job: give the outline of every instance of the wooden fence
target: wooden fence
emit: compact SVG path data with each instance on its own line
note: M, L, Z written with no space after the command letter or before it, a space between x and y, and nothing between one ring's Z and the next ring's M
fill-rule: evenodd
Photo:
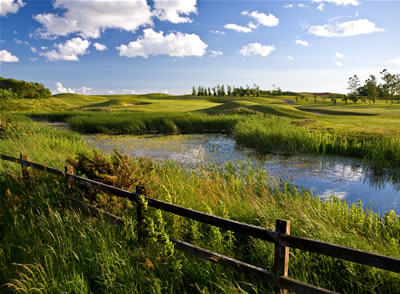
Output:
M175 248L190 254L253 276L257 276L274 287L276 293L287 293L287 290L299 293L336 293L329 290L305 283L288 277L289 248L295 248L365 265L400 273L400 259L320 241L290 235L290 221L276 220L276 226L274 231L208 214L169 203L143 195L143 187L136 187L136 192L132 192L74 175L72 167L66 167L64 172L60 170L28 161L25 155L20 154L20 159L0 154L0 159L17 163L21 165L23 178L29 181L29 173L27 167L29 167L59 176L64 177L68 187L72 188L72 183L83 186L128 199L136 203L139 229L143 226L144 212L141 199L145 199L150 207L155 208L207 224L270 242L275 243L274 262L274 267L272 272L199 247L192 244L171 238L169 239L175 244ZM105 220L121 226L131 225L115 215L101 211L95 207L78 200L72 199L74 206L93 216L100 216Z

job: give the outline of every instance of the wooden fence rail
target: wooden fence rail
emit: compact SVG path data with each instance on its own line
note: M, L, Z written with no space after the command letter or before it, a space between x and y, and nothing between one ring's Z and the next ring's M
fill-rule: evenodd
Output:
M147 201L149 207L160 209L174 214L231 231L274 243L275 247L275 258L274 273L207 250L188 243L170 238L176 248L193 255L221 264L252 275L262 276L263 280L274 286L277 292L284 293L288 290L298 293L335 293L330 291L292 279L288 277L289 247L337 258L394 272L400 273L400 259L346 247L321 241L290 235L290 222L281 220L277 220L275 231L219 217L172 204L143 195L143 187L138 186L135 193L74 175L72 167L65 167L65 172L60 170L29 161L23 154L18 158L0 154L0 159L10 161L21 165L24 179L29 180L28 167L43 171L55 175L64 177L68 187L72 187L72 183L83 186L128 199L137 203L138 223L141 224L144 212L141 207L141 196ZM121 225L127 225L122 219L105 212L101 212L96 208L73 198L74 204L94 216L101 216L106 220Z

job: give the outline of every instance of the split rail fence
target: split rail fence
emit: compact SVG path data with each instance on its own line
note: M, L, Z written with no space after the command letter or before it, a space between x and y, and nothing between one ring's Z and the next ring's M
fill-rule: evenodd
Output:
M150 207L158 209L207 224L270 242L275 244L273 272L240 261L205 249L183 241L172 238L169 240L174 243L175 248L184 252L220 265L260 278L273 287L277 293L287 293L287 291L293 291L297 293L337 293L293 279L288 276L289 248L294 248L382 269L393 272L400 273L400 259L364 251L316 240L290 235L290 221L276 220L275 231L219 217L165 202L144 195L144 187L136 186L136 192L131 192L75 175L72 167L66 166L64 171L29 161L25 154L20 154L20 158L0 154L0 159L13 162L21 165L23 179L29 180L28 167L65 178L68 188L71 188L73 183L117 196L125 198L136 203L138 227L143 227L144 215L144 209L140 198L144 197ZM94 206L85 203L76 199L72 199L72 203L76 207L93 216L101 217L107 221L121 226L132 225L122 219L107 212L103 212Z

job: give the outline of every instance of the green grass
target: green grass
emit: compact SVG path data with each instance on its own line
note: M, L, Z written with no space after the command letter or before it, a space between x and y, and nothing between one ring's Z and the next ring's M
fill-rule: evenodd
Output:
M0 190L4 191L0 198L0 292L89 293L263 293L271 290L262 286L262 282L173 250L168 242L154 242L155 232L172 236L268 269L272 268L273 244L248 238L151 209L146 213L149 233L146 243L138 242L136 224L132 230L118 228L101 221L84 217L69 210L64 181L31 171L33 182L28 186L19 180L20 166L12 163L0 162ZM105 166L113 166L135 177L147 170L141 178L152 197L224 217L272 229L277 218L291 220L291 234L317 239L400 258L400 217L391 212L381 218L360 204L351 206L334 198L324 203L305 190L300 191L279 179L273 179L261 169L244 163L236 169L233 164L225 167L205 166L197 171L186 170L171 162L159 166L147 161L123 161L100 156L91 164L96 176L108 181L125 182L128 177L119 171L114 175L103 174ZM396 293L400 287L400 275L297 250L291 250L289 275L297 279L344 293ZM90 158L94 156L77 134L40 125L22 117L11 117L13 123L6 125L3 115L0 145L0 152L17 156L19 151L26 153L29 159L62 169L68 158L75 158L79 152ZM90 200L128 220L135 220L135 209L127 201L92 192ZM75 190L75 197L82 197L80 190Z
M201 113L153 113L127 113L105 114L99 114L88 116L84 115L76 116L67 119L68 123L73 130L86 133L101 133L124 134L143 134L151 132L166 133L182 133L205 132L227 132L231 131L236 123L241 118L237 115L217 116L211 116Z

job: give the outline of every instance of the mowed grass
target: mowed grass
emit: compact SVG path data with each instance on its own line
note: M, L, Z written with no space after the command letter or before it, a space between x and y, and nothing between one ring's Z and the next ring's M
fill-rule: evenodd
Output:
M32 181L28 187L19 179L21 167L17 164L0 162L0 188L4 193L0 200L0 220L1 226L0 251L0 291L7 293L21 292L70 293L273 293L271 289L260 281L174 250L166 238L156 241L157 234L172 236L270 270L272 269L273 245L178 217L151 209L147 210L148 237L145 242L138 241L134 207L126 201L101 194L92 194L90 201L134 223L133 227L120 229L105 222L87 218L70 210L64 180L45 176L41 173L30 170ZM291 220L291 235L308 237L400 258L400 217L391 212L381 217L368 210L364 210L361 204L351 206L334 198L324 203L306 190L299 190L279 179L272 178L261 169L244 163L236 169L230 164L224 167L206 166L196 171L185 170L172 162L157 166L149 161L135 159L120 171L128 172L134 170L133 176L146 174L141 179L152 197L216 215L272 229L277 218ZM95 157L76 133L40 125L24 118L13 116L11 124L2 124L0 151L17 157L19 151L26 153L29 159L62 169L68 158L76 158L78 153L86 154L99 178L104 167L126 161L101 155ZM400 275L327 257L291 249L289 273L290 277L333 290L348 293L396 293L400 287ZM102 178L117 182L125 181L124 174L107 175ZM76 188L74 197L82 197L81 191Z

